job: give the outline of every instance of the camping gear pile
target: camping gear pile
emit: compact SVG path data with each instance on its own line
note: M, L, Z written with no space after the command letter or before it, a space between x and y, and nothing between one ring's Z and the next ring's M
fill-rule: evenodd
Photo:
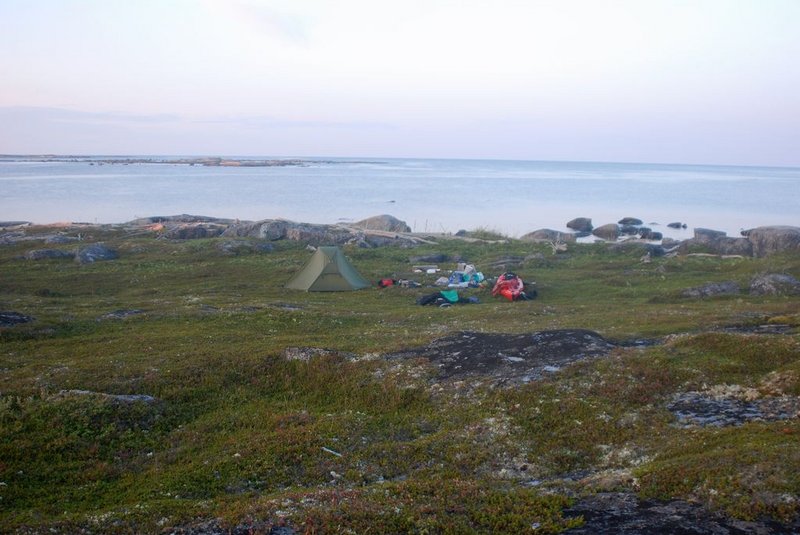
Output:
M369 282L360 275L337 246L320 246L305 265L287 284L286 288L310 291L348 291L362 289L370 286ZM480 303L476 296L465 297L459 296L458 289L473 288L485 288L489 282L472 264L459 263L456 270L452 271L449 277L441 277L434 283L438 286L447 286L449 290L442 290L420 297L416 302L421 305L450 306L454 304ZM506 272L498 277L491 290L492 296L505 298L509 301L531 300L537 296L537 291L532 285L526 286L522 279L514 273ZM418 282L404 279L384 278L378 281L377 285L380 289L395 286L414 288L422 286ZM426 266L426 274L440 271Z
M458 263L456 271L455 269L447 279L447 286L451 288L476 288L481 287L481 283L485 280L484 274L478 271L473 264Z
M525 300L529 300L535 298L536 294L536 290L532 289L532 296L525 292L525 285L522 279L511 271L499 276L491 292L493 296L502 296L510 301Z
M457 290L441 290L441 291L423 296L417 299L417 304L425 306L428 305L433 305L441 307L447 307L456 304L468 304L479 303L479 299L473 296L465 298L460 296Z

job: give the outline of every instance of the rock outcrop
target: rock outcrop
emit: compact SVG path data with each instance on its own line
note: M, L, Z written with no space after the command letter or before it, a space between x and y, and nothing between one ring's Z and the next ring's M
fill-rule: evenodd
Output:
M561 329L521 334L463 332L435 340L424 346L386 355L387 360L425 358L433 364L438 371L438 378L460 380L472 377L479 377L495 381L498 386L512 386L526 383L556 372L563 367L577 361L606 355L616 346L594 331L579 329Z
M74 252L55 249L39 249L35 250L32 250L25 253L24 257L29 260L58 259L72 259L76 256Z
M693 238L682 242L680 249L681 253L689 252L693 249L698 248L711 253L723 255L734 255L764 257L777 253L792 252L800 252L800 227L786 226L765 226L743 231L744 237L738 238L728 237L725 232L701 228L695 229Z
M78 263L83 264L93 263L99 261L113 260L118 258L118 253L101 243L94 243L78 249L75 254L75 259Z
M703 298L730 295L735 295L740 293L739 285L735 282L731 281L725 281L727 282L709 283L701 286L684 289L681 293L681 297L692 298Z
M578 232L592 232L593 226L591 218L582 217L578 217L570 221L566 224L567 228L573 229Z
M364 229L385 231L390 232L396 232L407 233L411 232L411 229L405 222L387 214L375 216L360 221L353 224L353 226Z
M574 242L575 238L574 234L550 229L539 229L526 234L520 237L521 241L540 242L552 242L556 241L567 242Z
M736 238L728 237L726 232L702 228L696 228L694 231L694 237L684 241L680 244L679 252L684 253L688 253L695 249L700 249L714 254L725 255L753 256L753 247L751 242L745 238Z
M10 311L0 311L0 327L10 327L18 324L27 323L35 320L30 316L16 312Z
M743 233L752 245L753 255L757 257L764 257L772 254L784 252L800 252L800 227L786 226L765 226L743 231Z
M795 277L785 274L774 274L761 274L756 276L751 280L749 290L751 295L800 296L800 282Z
M606 240L610 241L614 241L618 239L620 234L620 229L619 225L611 223L613 224L608 224L595 228L592 232L593 235Z

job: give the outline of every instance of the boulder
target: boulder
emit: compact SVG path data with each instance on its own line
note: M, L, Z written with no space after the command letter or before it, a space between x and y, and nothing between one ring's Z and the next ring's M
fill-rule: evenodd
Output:
M640 219L632 217L625 217L618 221L619 226L620 225L624 225L622 226L629 225L637 226L643 224L643 221Z
M672 222L666 225L670 228L677 229L684 229L688 227L685 223L677 222Z
M164 230L163 236L170 239L176 239L183 240L209 238L216 237L222 234L224 227L219 225L198 223L200 224L181 224L173 227L169 227Z
M726 232L709 229L701 228L694 228L694 239L696 243L711 243L720 238L727 236Z
M646 228L642 228L639 233L640 239L655 241L663 239L663 233Z
M570 242L574 242L575 238L574 234L550 229L539 229L526 234L520 237L521 241L538 242L550 242L555 241Z
M165 216L154 216L136 219L128 223L128 225L139 226L146 226L159 223L163 224L176 223L211 223L228 226L238 221L230 219L224 219L207 216L201 216L184 214L179 215Z
M620 233L620 229L618 225L613 223L611 224L607 224L594 229L592 232L593 235L606 240L613 241L618 240Z
M402 232L407 233L411 232L411 228L404 222L390 215L385 214L381 215L375 216L360 221L353 224L353 226L369 230L377 230L391 232Z
M72 389L70 390L62 390L52 398L57 399L63 399L73 397L92 397L113 403L125 404L141 402L147 404L153 404L157 402L157 399L149 395L139 394L112 394L87 390Z
M341 244L353 237L352 233L346 230L337 228L327 225L319 225L295 222L284 220L265 220L257 222L250 222L233 225L229 227L221 234L225 237L252 237L264 240L273 241L285 239L296 241L307 241L311 243L320 243L324 242Z
M765 226L744 231L743 233L752 245L754 257L764 257L772 254L784 252L800 252L800 227L786 226Z
M65 258L72 259L75 257L75 253L70 251L66 251L54 249L40 249L36 250L32 250L25 253L24 257L29 260L56 259L61 259Z
M344 229L334 227L325 225L299 224L294 225L286 229L286 239L294 241L300 241L317 244L329 243L338 244L344 244L353 237L353 233Z
M592 222L591 218L580 217L574 219L570 221L565 225L569 228L578 232L591 232L593 228Z
M701 236L699 241L697 237L682 242L679 248L680 253L688 253L696 246L713 254L724 255L729 255L752 256L753 252L752 244L745 238L734 238L725 236L723 232L721 236L715 237L706 235Z
M104 261L118 259L118 253L101 243L95 243L78 249L75 254L75 259L78 263L83 264L93 263L97 261Z
M619 234L624 235L630 235L630 236L639 234L640 229L636 226L632 225L620 225L618 228Z
M75 242L80 240L76 237L72 237L59 234L57 235L53 235L46 238L45 241L46 244L62 244Z
M721 255L730 255L753 256L753 251L752 244L747 239L741 238L723 237L714 242L714 252Z
M751 280L749 291L753 295L800 296L800 281L790 275L772 273L774 274L761 274L756 276Z
M0 229L11 228L16 227L27 226L31 226L33 223L26 221L0 221Z
M0 311L0 327L10 327L19 324L26 323L34 321L33 317L16 312L10 311Z
M681 293L681 297L694 298L704 298L709 297L739 294L740 290L738 284L732 281L725 281L727 282L709 283L701 286L684 289Z
M730 255L753 256L753 245L745 238L736 238L728 237L725 232L701 228L696 228L694 231L694 237L681 243L680 250L681 253L687 253L696 246L713 254L726 255Z

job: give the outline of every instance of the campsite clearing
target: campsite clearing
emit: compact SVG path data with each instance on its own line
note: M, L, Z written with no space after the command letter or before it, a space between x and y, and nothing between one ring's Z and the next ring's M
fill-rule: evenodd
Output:
M800 258L795 255L734 259L677 256L641 262L641 252L587 243L556 254L547 246L520 242L488 243L441 239L414 247L342 248L349 262L369 282L387 277L418 281L423 287L370 287L350 292L303 292L284 288L312 256L301 243L278 241L267 247L220 248L221 238L175 241L100 227L81 230L81 239L101 242L118 253L118 259L81 264L66 258L25 259L41 229L25 229L34 240L0 245L0 309L7 318L26 318L0 326L0 532L268 532L272 527L318 531L555 533L577 525L590 532L597 504L610 499L630 514L665 504L688 517L779 532L797 529L800 504L800 421L797 417L714 426L684 425L669 408L677 400L750 396L759 407L800 396L800 315L796 296L748 294L749 280L763 272L800 275ZM489 266L503 259L520 259L513 271L538 285L537 300L508 302L479 287L462 290L481 303L462 307L420 307L414 303L442 274L414 273L411 257L437 254L468 261L493 278ZM737 294L683 298L682 290L728 281L743 289ZM553 330L587 334L586 345L546 345ZM559 363L542 358L541 373L522 382L542 347L551 347L543 356L566 355ZM436 263L444 271L457 267L446 261ZM498 365L482 374L480 363Z

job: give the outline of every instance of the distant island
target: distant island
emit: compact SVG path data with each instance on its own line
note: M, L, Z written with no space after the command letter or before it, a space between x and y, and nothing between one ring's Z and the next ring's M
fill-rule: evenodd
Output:
M8 161L29 162L63 162L86 163L90 165L100 165L109 164L114 165L147 164L199 165L213 167L271 167L302 166L310 164L331 164L336 162L330 161L291 159L250 159L211 157L181 158L130 158L126 157L106 158L100 158L87 156L57 155L0 155L0 159Z

